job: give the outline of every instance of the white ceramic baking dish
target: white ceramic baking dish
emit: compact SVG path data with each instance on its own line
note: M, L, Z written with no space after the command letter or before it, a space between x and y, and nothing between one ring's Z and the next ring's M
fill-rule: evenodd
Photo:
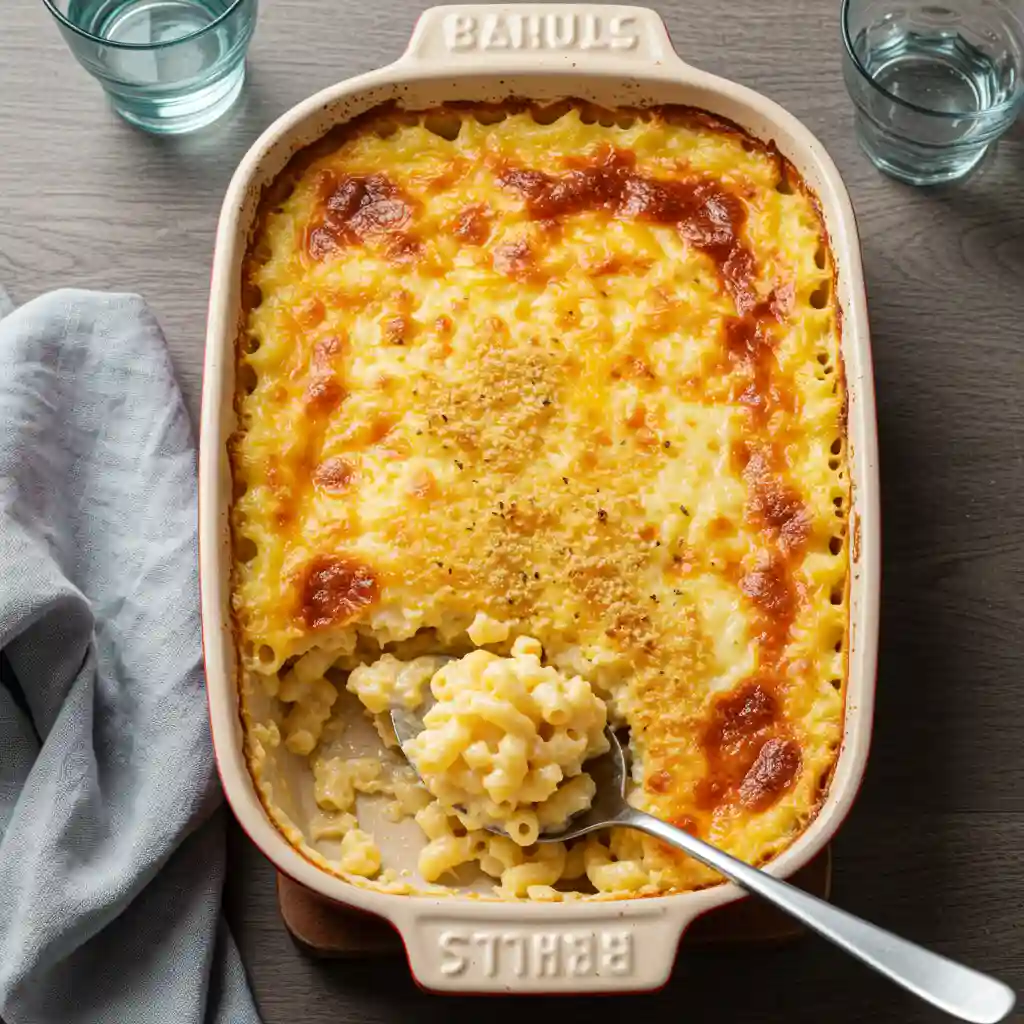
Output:
M759 139L772 139L818 195L838 268L837 293L841 305L853 498L850 643L844 739L827 800L809 828L767 870L785 877L814 857L832 836L851 806L865 766L873 705L879 597L879 518L875 412L868 329L859 245L851 203L836 168L823 147L800 122L771 101L749 89L698 70L677 57L660 17L649 9L620 5L439 6L423 13L404 56L389 66L327 88L282 115L259 139L238 166L225 199L217 233L206 344L200 456L200 565L205 654L213 738L225 793L242 827L278 869L325 897L386 918L401 933L415 978L429 989L497 992L650 990L668 979L682 933L697 916L742 895L730 884L673 897L547 905L388 895L351 885L308 862L271 824L254 790L244 759L229 608L230 571L229 510L231 483L225 443L233 427L234 347L240 320L240 270L260 194L294 154L333 127L386 100L416 109L451 100L498 101L511 95L546 100L572 95L604 105L690 104L737 122Z

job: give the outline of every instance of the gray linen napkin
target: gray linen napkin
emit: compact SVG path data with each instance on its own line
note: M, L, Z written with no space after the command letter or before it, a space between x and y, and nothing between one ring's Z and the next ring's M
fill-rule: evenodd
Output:
M238 954L221 914L225 825L209 737L198 612L195 454L190 428L157 322L139 297L62 289L14 310L0 297L0 677L0 1015L10 1024L243 1024L258 1020Z

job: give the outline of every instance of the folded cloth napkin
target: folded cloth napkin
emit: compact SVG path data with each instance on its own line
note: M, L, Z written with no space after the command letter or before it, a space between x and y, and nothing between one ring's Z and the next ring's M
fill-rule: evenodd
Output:
M190 428L159 327L140 298L63 289L14 310L0 307L0 852L0 1016L9 1024L245 1024L259 1022L236 948L221 915L225 823L209 738L198 610L195 454Z

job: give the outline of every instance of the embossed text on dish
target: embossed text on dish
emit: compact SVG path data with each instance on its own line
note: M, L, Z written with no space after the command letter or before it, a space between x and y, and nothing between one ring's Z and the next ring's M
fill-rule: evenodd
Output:
M640 41L635 18L631 16L606 16L599 13L567 13L525 14L491 13L486 15L452 14L444 19L444 36L446 47L453 52L515 50L566 51L635 50Z
M521 929L473 928L447 928L438 937L441 956L440 971L447 976L477 975L488 978L549 978L602 976L628 976L633 972L634 964L632 934L624 929L606 929L598 933L586 930L550 929L522 931Z

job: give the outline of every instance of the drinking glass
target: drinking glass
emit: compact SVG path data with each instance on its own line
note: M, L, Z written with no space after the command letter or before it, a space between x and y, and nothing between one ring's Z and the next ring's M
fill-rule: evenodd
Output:
M844 81L856 107L858 140L875 166L901 180L917 185L932 184L959 179L980 162L990 144L1012 124L1021 101L1024 82L1024 24L1012 0L843 0Z
M257 0L45 0L78 62L103 85L116 111L128 121L152 133L167 134L185 133L210 123L225 112L241 92L245 72L244 59L257 17Z

